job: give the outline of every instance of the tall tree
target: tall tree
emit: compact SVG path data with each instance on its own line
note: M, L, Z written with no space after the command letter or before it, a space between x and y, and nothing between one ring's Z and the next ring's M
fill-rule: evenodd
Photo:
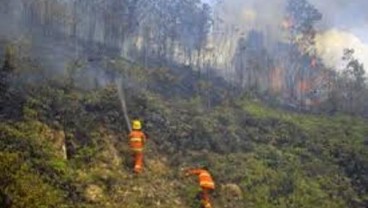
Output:
M322 14L311 4L306 0L288 0L286 9L287 13L286 17L288 24L289 38L291 45L289 53L290 57L289 65L289 70L287 70L287 84L290 90L291 98L299 101L301 109L306 106L305 96L309 91L308 83L311 78L312 73L310 69L314 66L316 53L315 44L315 40L316 30L314 26L316 22L322 19Z
M264 36L262 32L252 31L248 33L248 37L239 39L234 60L234 65L236 72L236 76L239 81L239 85L244 88L253 92L264 92L268 87L267 79L269 66L270 63L269 56L265 48Z
M15 70L16 66L14 46L7 46L5 50L4 61L3 65L0 69L0 87L1 95L6 92L8 85L9 80L11 75Z
M366 104L367 95L366 80L364 66L359 61L359 60L354 57L354 49L345 49L342 59L348 63L342 73L342 76L340 81L340 85L341 89L339 89L343 94L344 102L344 106L348 112L352 113L357 114L363 113L364 108Z

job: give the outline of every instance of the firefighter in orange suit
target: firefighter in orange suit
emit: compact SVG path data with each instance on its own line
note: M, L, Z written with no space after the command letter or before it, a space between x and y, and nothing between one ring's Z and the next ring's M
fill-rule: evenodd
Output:
M192 169L186 170L186 176L195 175L197 175L199 180L199 186L200 186L202 190L200 194L201 200L201 207L204 208L212 208L210 201L210 193L214 191L215 187L215 184L210 173L209 172L207 167L203 167L199 169Z
M145 134L142 131L142 126L140 121L135 119L132 123L132 130L129 135L129 145L131 150L132 150L134 161L134 171L135 173L139 173L142 171L143 167L143 154L144 146L146 142L147 138Z

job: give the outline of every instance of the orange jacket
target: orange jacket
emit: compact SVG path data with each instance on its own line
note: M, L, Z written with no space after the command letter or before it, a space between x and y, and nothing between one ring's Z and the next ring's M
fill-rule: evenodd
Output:
M211 190L215 189L215 184L212 178L212 177L209 172L203 169L192 169L187 171L187 174L192 175L198 175L199 179L199 184L202 188L213 189Z
M145 134L141 131L137 130L134 130L130 132L129 137L129 145L132 150L136 152L142 152L147 138Z

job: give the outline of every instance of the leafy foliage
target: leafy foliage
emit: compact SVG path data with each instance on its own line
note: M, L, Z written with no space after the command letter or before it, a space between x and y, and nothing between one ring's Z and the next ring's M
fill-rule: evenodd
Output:
M196 180L183 177L181 168L205 163L209 166L218 187L214 194L214 205L221 207L363 207L367 206L368 169L367 140L368 132L366 120L342 115L330 116L295 113L269 107L256 100L244 97L224 95L231 87L219 78L210 76L203 80L194 72L189 69L183 70L154 69L120 63L115 66L116 74L123 72L129 115L142 118L145 130L150 137L145 156L145 169L142 175L136 177L131 174L131 156L126 140L127 134L115 84L87 90L77 86L78 80L71 86L69 74L56 80L49 79L41 83L22 82L14 89L19 93L10 100L2 98L1 102L7 105L18 103L19 107L13 108L19 116L15 117L5 108L0 111L0 120L0 201L7 207L129 207L183 207L196 206L194 199L198 190ZM229 194L229 186L236 190L236 196ZM62 144L66 147L67 159L63 157ZM183 88L184 83L193 84L188 88ZM210 94L205 94L203 88L208 88ZM216 101L208 106L207 100ZM139 88L143 82L148 85ZM208 82L202 85L196 82Z

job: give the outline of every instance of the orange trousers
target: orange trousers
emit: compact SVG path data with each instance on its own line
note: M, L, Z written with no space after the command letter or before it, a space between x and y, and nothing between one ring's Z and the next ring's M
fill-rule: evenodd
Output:
M201 186L202 190L200 194L201 198L201 207L204 208L212 208L212 206L210 202L210 194L213 190L214 189L210 189L202 187Z
M143 152L133 152L134 166L134 172L136 173L140 173L142 171L143 167Z

